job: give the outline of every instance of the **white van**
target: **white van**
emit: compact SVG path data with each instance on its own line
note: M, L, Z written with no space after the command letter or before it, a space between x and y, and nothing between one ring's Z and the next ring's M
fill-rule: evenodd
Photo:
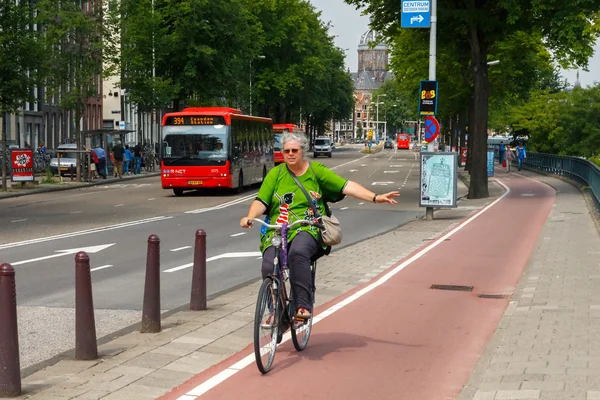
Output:
M56 150L59 155L60 153L60 165L61 175L68 174L71 168L76 168L77 158L78 153L72 152L61 152L61 150L77 150L77 145L73 143L66 144L59 144ZM50 169L53 174L56 175L58 174L58 159L59 158L55 157L50 160Z
M315 139L314 154L314 159L321 155L327 156L331 158L332 154L333 145L332 140L328 137L318 137Z

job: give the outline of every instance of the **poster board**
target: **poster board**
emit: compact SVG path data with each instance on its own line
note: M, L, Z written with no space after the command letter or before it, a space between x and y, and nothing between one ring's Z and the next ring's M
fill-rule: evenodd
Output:
M420 152L420 158L419 207L453 208L457 207L458 156L458 153L444 152Z

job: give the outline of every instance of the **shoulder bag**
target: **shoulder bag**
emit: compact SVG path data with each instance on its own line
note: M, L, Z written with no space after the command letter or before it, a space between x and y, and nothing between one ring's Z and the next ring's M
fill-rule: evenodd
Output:
M320 220L325 229L320 230L321 241L328 246L333 246L342 242L342 233L339 221L330 211L326 212L330 215L321 215L318 211L315 204L317 200L313 200L307 192L302 184L294 173L287 167L288 171L307 199L315 217ZM325 205L326 210L329 210L326 204Z

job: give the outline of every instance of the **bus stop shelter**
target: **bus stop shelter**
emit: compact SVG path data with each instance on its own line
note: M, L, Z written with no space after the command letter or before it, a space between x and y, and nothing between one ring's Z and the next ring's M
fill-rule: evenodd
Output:
M85 142L89 144L91 148L95 148L99 145L104 149L107 155L106 160L107 171L109 175L113 175L113 166L109 156L113 148L117 141L120 141L123 146L125 142L125 135L132 132L136 132L133 130L123 130L106 128L104 129L87 130L82 132L85 138Z

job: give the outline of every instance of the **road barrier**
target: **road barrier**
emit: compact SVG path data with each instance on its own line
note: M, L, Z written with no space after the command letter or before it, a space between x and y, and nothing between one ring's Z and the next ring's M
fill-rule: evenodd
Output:
M524 161L524 167L531 169L562 176L580 183L589 186L595 200L597 208L600 204L600 168L593 163L583 158L540 153L527 152L527 157Z
M157 235L151 234L148 239L145 283L141 329L141 333L156 333L161 331L160 298L160 240Z
M19 350L16 299L15 274L13 267L9 264L2 264L0 267L0 398L21 396L21 384Z
M190 305L190 310L195 311L207 310L206 265L206 233L203 229L196 230L195 238L195 242L193 266L192 283Z
M75 257L76 271L76 280L75 284L76 298L75 310L76 320L76 339L75 358L78 360L93 360L98 358L97 343L95 324L92 289L90 266L90 259L86 252L77 252Z

